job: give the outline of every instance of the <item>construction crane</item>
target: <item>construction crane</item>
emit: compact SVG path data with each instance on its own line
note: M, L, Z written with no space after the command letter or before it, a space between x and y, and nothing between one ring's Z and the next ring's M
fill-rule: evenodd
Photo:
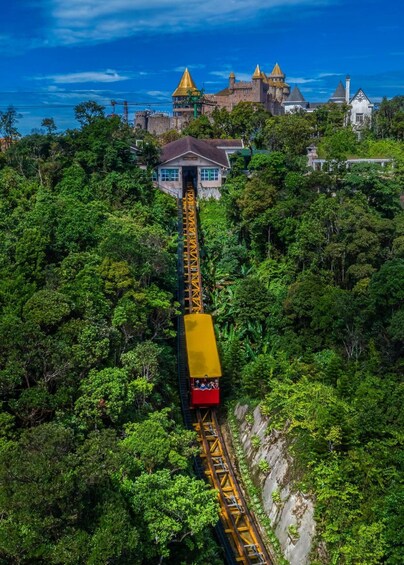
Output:
M163 102L128 102L127 100L121 101L117 101L113 99L110 102L112 109L112 116L116 115L116 106L123 106L123 114L122 119L124 123L128 124L129 120L129 106L145 107L146 106L167 106L167 103Z

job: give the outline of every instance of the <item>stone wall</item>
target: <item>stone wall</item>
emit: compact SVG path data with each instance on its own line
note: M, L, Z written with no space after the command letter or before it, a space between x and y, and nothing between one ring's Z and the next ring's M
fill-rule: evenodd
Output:
M250 407L243 405L237 405L235 409L235 415L239 425L241 443L250 466L251 474L256 485L261 489L264 509L271 521L272 527L279 541L284 555L291 565L306 565L310 562L309 557L316 531L316 525L314 519L314 507L312 499L295 488L291 479L293 461L287 450L285 438L281 433L274 431L268 433L268 419L261 414L259 407L245 420ZM266 470L262 470L265 466L261 461L267 461Z

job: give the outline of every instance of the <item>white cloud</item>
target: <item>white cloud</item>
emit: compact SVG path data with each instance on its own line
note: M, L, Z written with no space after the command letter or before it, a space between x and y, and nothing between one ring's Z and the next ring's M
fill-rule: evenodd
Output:
M171 71L178 72L184 72L186 67L187 68L190 70L195 70L207 68L205 64L191 64L186 66L180 66L176 67Z
M41 77L36 77L37 80L49 80L56 84L66 84L89 83L112 83L127 80L132 76L119 74L116 70L108 69L105 71L89 71L74 73L61 74L49 75Z
M328 72L324 73L319 73L317 76L320 78L326 78L330 77L339 76L342 74L340 73L331 72Z
M236 75L236 80L239 81L251 81L251 78L254 71L254 69L252 69L251 73L238 73L240 72L235 73ZM217 71L212 71L208 74L220 77L224 79L228 79L230 74L231 70L227 69L229 70Z
M151 90L144 93L154 98L162 100L166 100L168 99L171 103L171 92L167 91L153 90Z
M97 0L44 0L50 11L52 25L50 29L51 43L68 45L82 43L93 43L109 41L142 33L162 31L167 32L180 32L210 27L249 23L270 14L275 8L278 15L280 8L288 8L299 5L319 7L342 0L267 0L263 2L259 0L206 0L202 2L198 0L114 0L110 2L101 2Z
M302 77L292 77L286 76L288 83L293 84L303 84L317 82L318 80L319 79L312 78L310 79Z

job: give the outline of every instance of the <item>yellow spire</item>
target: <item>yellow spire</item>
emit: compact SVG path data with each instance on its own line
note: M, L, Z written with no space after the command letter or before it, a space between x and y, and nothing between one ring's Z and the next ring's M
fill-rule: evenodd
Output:
M187 68L186 68L180 81L176 89L172 95L173 97L182 96L187 96L190 90L193 93L198 91L198 90Z
M270 75L272 77L280 77L284 78L285 76L283 72L281 70L278 64L279 63L276 63Z
M257 64L254 74L252 76L253 79L257 79L262 78L261 75L261 71L259 65Z

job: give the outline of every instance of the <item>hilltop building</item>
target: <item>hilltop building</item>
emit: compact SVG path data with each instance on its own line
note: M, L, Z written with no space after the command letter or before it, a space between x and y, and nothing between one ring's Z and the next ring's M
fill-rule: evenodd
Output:
M176 89L172 94L173 114L174 117L181 118L184 122L188 122L194 115L194 106L191 100L193 96L197 98L200 94L200 92L197 88L189 72L188 68L186 68L180 81Z
M308 111L310 106L309 102L306 101L299 88L295 85L287 98L283 103L283 106L286 114L290 113L294 113L300 111Z
M224 89L214 94L207 94L206 98L212 105L207 106L202 108L202 112L206 114L212 113L214 107L224 108L230 111L240 102L244 102L261 103L265 109L269 111L274 115L279 115L285 113L282 104L288 97L290 90L289 86L285 81L285 76L277 62L268 77L257 65L250 81L237 81L235 73L231 71L228 81L228 86Z
M356 129L360 129L364 125L368 124L371 122L374 105L369 99L362 89L360 88L353 97L349 100L350 110L349 117L351 125Z
M189 123L192 118L201 115L211 115L215 108L224 108L230 112L240 102L258 103L274 115L279 115L298 111L312 112L325 102L310 102L306 100L297 85L291 90L279 65L276 63L271 73L267 75L257 66L250 81L237 81L235 73L230 73L227 87L214 94L206 94L198 89L187 67L172 95L173 115L148 111L137 112L135 116L135 127L146 130L159 136L169 130L182 131ZM354 96L350 98L350 77L347 75L345 85L340 81L328 102L338 104L346 104L350 107L346 120L359 132L364 125L370 123L374 106L362 89L358 90Z
M283 103L289 95L290 90L289 86L285 81L285 76L277 62L268 76L257 66L250 81L237 81L235 73L230 72L228 86L224 89L214 94L204 94L197 87L187 67L172 95L173 116L169 116L166 114L147 111L140 111L135 113L135 127L143 129L158 135L173 128L180 131L185 127L193 117L203 114L210 115L215 108L226 108L229 112L240 102L260 103L274 115L279 115L284 113Z
M359 132L364 125L371 122L374 105L361 88L356 93L353 97L350 97L350 77L347 75L345 87L341 80L328 102L342 105L345 103L349 107L347 117L347 123L350 123L355 130ZM317 108L325 104L322 102L307 102L298 87L294 86L289 96L283 103L285 113L290 113L298 111L308 112L312 112Z
M195 110L195 105L192 101L192 96L197 100L200 96L200 92L197 88L187 68L186 68L177 87L172 95L173 115L171 116L166 113L158 112L153 112L148 110L135 112L135 128L139 128L156 135L160 135L170 130L182 131L194 116ZM197 108L200 114L200 104Z

